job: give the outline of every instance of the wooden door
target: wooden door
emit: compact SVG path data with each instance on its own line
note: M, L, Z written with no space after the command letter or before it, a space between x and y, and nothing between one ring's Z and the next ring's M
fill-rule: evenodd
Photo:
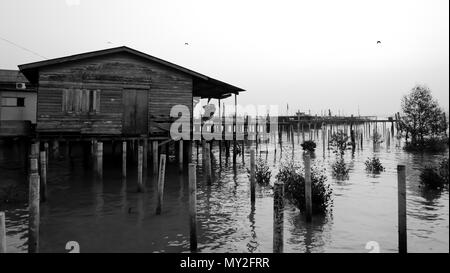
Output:
M123 92L123 127L122 132L126 135L139 135L148 133L148 90L143 90L125 89Z

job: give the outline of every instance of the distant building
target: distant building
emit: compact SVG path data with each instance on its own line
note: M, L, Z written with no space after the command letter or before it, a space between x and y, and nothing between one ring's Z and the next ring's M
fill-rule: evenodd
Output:
M32 132L32 127L36 122L36 106L37 96L35 86L30 84L28 80L17 70L0 70L0 137L26 136Z

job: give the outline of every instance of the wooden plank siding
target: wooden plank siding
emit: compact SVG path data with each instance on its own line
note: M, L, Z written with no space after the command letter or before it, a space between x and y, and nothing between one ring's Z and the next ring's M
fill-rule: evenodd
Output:
M172 106L179 104L188 106L192 114L192 76L158 63L153 62L125 52L109 54L91 58L57 64L39 69L39 77L37 107L37 132L41 134L50 133L69 134L74 133L96 135L122 135L123 117L123 90L127 89L144 90L148 91L148 130L150 135L168 134L160 128L169 128L171 121L169 117ZM63 97L64 90L98 90L100 101L98 106L99 112L68 113L64 110Z

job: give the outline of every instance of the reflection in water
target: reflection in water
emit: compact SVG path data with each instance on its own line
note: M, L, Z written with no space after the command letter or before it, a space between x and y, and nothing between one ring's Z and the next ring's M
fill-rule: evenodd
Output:
M63 146L57 159L50 155L48 175L49 201L41 205L41 252L64 252L66 243L73 240L79 242L82 252L189 252L189 233L187 172L179 173L177 163L167 165L163 210L162 215L155 215L157 174L153 174L151 168L144 173L145 193L137 193L136 164L130 159L127 179L122 179L120 155L112 158L107 152L111 150L106 144L103 180L96 179L91 164L87 164L81 148L74 144L71 157L66 156ZM346 151L345 160L351 168L348 181L339 181L332 178L330 167L336 156L329 150L323 159L321 133L312 134L317 144L317 154L312 163L324 167L334 193L334 208L332 213L325 217L313 216L313 223L306 223L302 214L286 201L285 212L284 252L366 252L365 244L370 241L378 241L381 252L397 252L397 183L396 164L405 164L407 168L408 247L411 252L448 252L449 236L449 197L448 188L441 191L428 191L420 186L419 174L424 163L433 164L449 154L416 154L406 153L399 147L400 141L394 137L388 150L383 142L373 149L372 140L367 138L369 130L364 134L363 149L358 146L354 152ZM199 252L272 252L273 202L271 187L257 187L256 203L252 205L250 201L249 184L246 168L238 157L235 169L232 163L232 152L228 159L224 150L219 158L218 145L214 145L212 153L213 181L211 186L206 185L203 174L201 147L193 157L198 169L197 182L198 234ZM28 219L26 203L0 204L0 209L6 212L8 252L25 252ZM0 186L16 184L26 185L26 177L23 170L25 145L11 145L0 144ZM267 149L269 154L261 154L270 164L273 182L281 159L292 156L292 142L287 142L284 134L281 150L279 143L261 144L260 148ZM386 171L376 175L366 174L364 160L375 155L379 157ZM303 165L301 143L294 133L295 141L294 160ZM250 147L245 146L245 162L248 166Z

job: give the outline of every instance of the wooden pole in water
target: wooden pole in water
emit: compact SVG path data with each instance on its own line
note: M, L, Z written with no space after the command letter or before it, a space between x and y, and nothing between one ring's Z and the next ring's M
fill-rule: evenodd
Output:
M183 141L181 138L179 141L179 172L183 172L183 158L184 154Z
M273 224L273 253L283 253L283 236L284 214L284 196L283 198L284 190L284 183L276 181L274 185L274 195L273 199L274 201Z
M311 193L312 195L311 184L311 173L310 160L310 156L308 152L307 152L304 157L305 177L305 199L306 207L305 205L306 213L306 220L307 222L311 222L312 218L312 200Z
M361 150L363 150L363 133L361 133L361 137L360 142Z
M245 140L242 140L241 154L242 158L242 164L245 165Z
M0 212L0 254L2 253L6 253L6 229L5 218L5 214L4 212Z
M103 174L103 142L98 142L97 145L96 155L97 161L97 176L101 178Z
M143 157L144 149L142 145L139 145L138 148L138 173L137 182L138 186L137 191L140 192L144 192L143 181Z
M40 178L38 172L37 173L38 165L37 158L33 157L30 161L30 170L31 172L29 178L29 222L28 237L28 253L39 253L39 229L40 213L39 209L40 195L39 191L40 183Z
M190 225L190 250L194 253L197 249L197 226L196 201L196 165L191 163L189 165L189 203Z
M44 145L44 150L46 154L46 160L48 164L49 161L49 146L48 142L45 142Z
M251 203L254 203L255 201L255 151L256 150L252 149L250 151L250 187Z
M305 137L304 126L302 122L301 126L302 136L302 141L304 142L305 141Z
M125 178L127 177L127 143L128 142L124 141L122 143L122 177Z
M205 176L207 185L211 185L212 183L212 172L211 165L210 148L209 143L205 141L205 146L204 144L205 149L204 154L204 158Z
M293 125L290 126L291 130L290 128L291 138L292 146L293 152L295 147L294 131Z
M398 183L398 235L399 253L403 254L407 254L407 221L406 198L406 171L404 165L397 165Z
M155 175L157 171L158 173L158 141L153 141L152 144L152 153L153 161L152 159L153 167L153 172Z
M53 147L52 145L53 152L53 156L54 158L58 158L59 156L59 144L58 140L55 139L53 142Z
M326 130L325 125L326 124L322 123L322 134L323 150L323 156L325 159L326 143Z
M166 155L167 154L161 154L160 159L159 173L158 180L158 194L157 203L156 214L159 215L161 214L163 203L164 184L165 176Z
M40 197L42 202L45 202L47 199L47 156L45 151L41 151L40 154Z
M143 140L143 167L146 171L147 170L148 164L148 140L149 139L145 138Z

